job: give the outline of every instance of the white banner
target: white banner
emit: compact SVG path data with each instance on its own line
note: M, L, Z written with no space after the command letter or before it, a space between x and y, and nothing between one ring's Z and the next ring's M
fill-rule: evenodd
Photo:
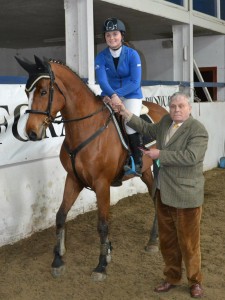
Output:
M174 93L179 91L179 86L177 85L172 86L166 85L156 85L154 86L143 86L142 89L144 99L149 102L153 102L160 105L165 107L168 106L168 101L171 95Z
M46 137L44 140L35 142L28 141L24 131L27 115L24 113L28 106L28 100L25 91L25 85L21 85L17 84L13 85L1 84L0 87L0 166L3 165L12 164L30 160L41 159L39 158L58 156L59 154L60 148L64 138L63 133L63 125L54 124L51 129L46 131Z
M31 160L41 159L41 158L58 156L64 138L63 125L53 124L46 132L46 137L44 140L35 142L28 141L24 132L27 116L25 112L28 106L28 100L25 91L25 85L21 85L17 84L13 85L1 84L0 87L0 166L10 164L18 163ZM167 106L169 97L175 92L179 90L179 86L166 86L158 85L156 86L146 86L142 87L143 94L146 101L154 102L162 106ZM93 89L99 93L98 85Z

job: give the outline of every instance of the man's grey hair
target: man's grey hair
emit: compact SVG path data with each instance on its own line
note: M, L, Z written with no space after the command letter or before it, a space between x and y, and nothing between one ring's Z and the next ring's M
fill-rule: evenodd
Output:
M188 93L180 92L175 92L175 93L171 95L169 99L168 104L170 107L171 102L177 98L178 96L182 96L186 98L189 105L191 105L191 102L190 95L186 94Z

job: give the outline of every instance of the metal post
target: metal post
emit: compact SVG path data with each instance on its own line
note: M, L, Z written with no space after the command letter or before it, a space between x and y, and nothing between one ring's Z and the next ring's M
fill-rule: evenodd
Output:
M222 0L217 0L216 5L216 9L217 7L216 12L216 17L219 19L221 19L221 12L220 1Z

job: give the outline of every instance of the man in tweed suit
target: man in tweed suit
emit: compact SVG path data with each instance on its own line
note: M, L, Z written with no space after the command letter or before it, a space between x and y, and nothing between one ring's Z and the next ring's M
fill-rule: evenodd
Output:
M199 298L203 296L201 265L200 238L200 224L204 194L203 162L208 142L208 134L204 126L198 121L191 116L191 106L189 97L185 94L178 92L171 96L169 105L170 113L162 118L160 122L156 124L149 124L131 113L124 107L122 103L118 106L114 106L115 111L119 112L125 119L129 126L147 138L155 138L157 143L156 149L143 150L144 154L159 162L160 166L158 174L154 179L153 195L157 200L157 210L158 218L160 247L165 265L164 271L165 281L155 288L154 292L166 292L179 285L182 275L182 260L185 266L191 297L195 298Z

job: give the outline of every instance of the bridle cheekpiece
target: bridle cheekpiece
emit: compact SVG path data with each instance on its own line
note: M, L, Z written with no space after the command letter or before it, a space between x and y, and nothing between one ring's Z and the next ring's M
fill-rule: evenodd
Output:
M53 71L52 71L50 63L42 61L41 59L36 56L34 56L35 60L35 64L28 62L22 60L17 57L15 57L19 64L28 72L29 76L25 88L26 92L31 92L34 88L38 81L42 79L50 79L49 93L49 97L48 106L46 111L42 111L30 109L26 110L26 113L38 114L42 114L47 116L45 122L48 126L50 122L54 120L54 119L51 114L51 110L53 99L54 90L55 78Z

